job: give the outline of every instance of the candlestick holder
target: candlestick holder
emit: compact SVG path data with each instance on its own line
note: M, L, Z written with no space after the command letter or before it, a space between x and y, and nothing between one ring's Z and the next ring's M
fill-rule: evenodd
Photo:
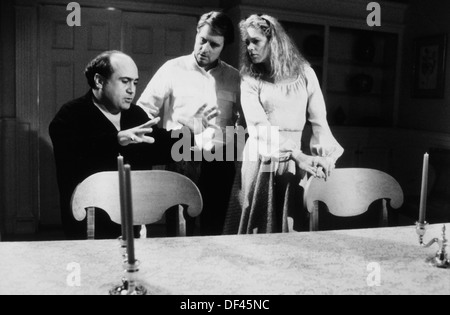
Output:
M446 226L444 225L442 229L442 239L436 238L433 239L425 245L424 238L428 224L427 222L422 223L418 222L416 224L416 231L419 237L419 242L420 246L424 248L428 248L435 244L435 243L439 245L439 250L434 257L427 258L426 262L435 267L439 268L446 269L450 268L450 261L446 250L448 241L446 237Z
M126 265L128 262L127 244L126 240L124 240L122 236L118 238L120 245L120 252L122 259L124 270L126 269ZM122 283L125 284L127 280L128 279L124 276L122 279Z
M138 284L138 276L140 262L137 261L133 263L124 262L124 272L125 274L122 285L114 287L109 293L112 295L147 295L147 289L142 285Z
M110 291L110 295L146 295L147 291L145 287L141 285L137 285L137 274L139 270L140 261L137 261L133 264L128 264L127 244L126 240L123 239L123 237L119 237L120 251L122 258L124 274L121 285L116 286Z

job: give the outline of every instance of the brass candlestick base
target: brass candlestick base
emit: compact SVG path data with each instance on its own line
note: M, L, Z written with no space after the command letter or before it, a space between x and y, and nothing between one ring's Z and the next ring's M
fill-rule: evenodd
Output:
M440 239L436 238L432 239L429 243L425 244L423 240L426 233L426 229L428 225L427 221L423 223L417 222L416 225L416 231L419 237L419 242L420 246L424 248L430 248L433 244L437 243L439 247L439 250L434 257L431 257L426 260L426 262L435 267L445 269L450 269L450 261L447 254L446 250L448 241L446 237L446 226L444 225L442 229L442 238Z

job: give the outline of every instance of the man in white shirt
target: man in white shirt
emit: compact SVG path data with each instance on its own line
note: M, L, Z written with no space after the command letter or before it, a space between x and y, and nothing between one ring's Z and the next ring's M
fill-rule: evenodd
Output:
M226 148L234 145L234 134L226 131L226 127L235 127L240 113L240 76L237 70L219 59L224 47L234 42L234 28L231 20L225 14L217 12L211 12L202 16L198 24L195 46L193 54L171 60L161 67L150 82L137 103L152 118L162 115L164 128L168 130L176 130L181 128L180 117L189 117L205 104L209 108L218 107L220 114L216 119L210 122L220 128L209 127L200 135L196 136L195 150L202 150L202 156L215 157L214 161L206 160L194 162L190 161L184 161L169 167L169 169L185 174L197 183L202 193L204 200L204 208L201 218L201 231L203 235L215 235L222 234L227 208L235 173L235 166L234 161L226 161Z

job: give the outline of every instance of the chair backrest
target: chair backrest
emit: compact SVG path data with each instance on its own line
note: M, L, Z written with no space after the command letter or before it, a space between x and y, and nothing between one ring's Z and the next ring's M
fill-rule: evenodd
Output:
M168 209L178 205L182 205L187 207L187 212L190 217L196 217L201 213L203 206L203 202L201 194L198 188L191 180L184 176L177 173L166 171L132 171L131 176L133 211L134 226L151 224L160 221L165 213ZM77 186L72 197L72 209L75 220L82 221L86 218L88 209L97 208L104 210L110 217L113 222L121 225L121 218L119 184L119 179L118 172L102 172L91 176ZM179 218L185 224L184 218L181 214ZM180 229L185 236L185 226Z
M314 231L318 229L318 207L319 201L324 203L327 207L329 212L334 215L340 217L349 217L361 215L367 211L372 203L378 200L389 200L391 208L398 209L403 205L404 199L403 192L399 184L394 178L387 174L378 170L357 168L351 168L347 169L338 169L334 170L331 177L326 181L322 179L314 178L310 178L305 188L304 197L305 206L310 213L310 230ZM386 203L384 202L383 216L386 226L387 218L387 212Z

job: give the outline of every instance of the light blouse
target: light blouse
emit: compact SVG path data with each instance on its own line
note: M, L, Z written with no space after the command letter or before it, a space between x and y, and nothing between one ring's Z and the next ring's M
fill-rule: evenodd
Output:
M343 149L333 136L327 121L327 115L325 101L316 74L310 66L305 66L305 80L301 77L292 82L276 84L246 76L241 81L241 102L244 114L248 127L249 138L246 149L244 160L249 157L254 157L256 151L259 157L281 161L290 159L294 150L301 150L302 135L307 119L312 125L313 134L310 143L311 149L316 155L329 156L337 160L343 153Z

